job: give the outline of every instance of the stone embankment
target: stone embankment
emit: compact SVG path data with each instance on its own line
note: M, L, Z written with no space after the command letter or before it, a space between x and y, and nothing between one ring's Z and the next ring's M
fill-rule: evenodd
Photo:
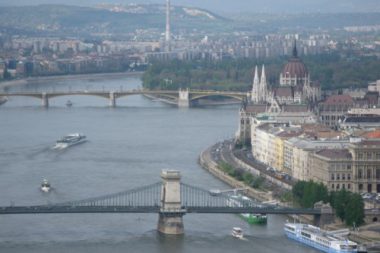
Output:
M269 201L273 200L271 192L265 192L257 190L254 189L247 186L242 182L237 180L226 173L222 171L218 168L218 164L213 160L211 153L211 148L208 148L208 149L204 151L200 154L199 161L200 165L206 170L219 179L226 183L232 187L237 188L246 188L246 194L250 197L256 199L260 201Z

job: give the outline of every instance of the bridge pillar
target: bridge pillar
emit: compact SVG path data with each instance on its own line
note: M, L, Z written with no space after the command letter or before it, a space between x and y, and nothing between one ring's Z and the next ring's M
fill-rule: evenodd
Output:
M114 92L110 92L109 95L109 106L112 107L116 107L116 99L115 94Z
M186 108L190 107L190 102L189 89L184 90L180 89L179 88L178 105L180 107Z
M49 103L48 96L45 92L43 93L42 94L42 98L41 96L42 100L42 106L46 108L50 107L49 106Z
M158 227L158 231L164 234L173 235L179 235L184 233L184 229L182 216L186 213L181 207L181 196L180 175L180 171L169 170L165 170L160 174L163 181L161 193L161 209L159 214Z
M314 204L314 208L316 209L320 209L322 213L314 215L314 225L324 228L326 224L327 225L333 223L335 219L334 212L330 204L329 203L325 204L322 202L318 202Z

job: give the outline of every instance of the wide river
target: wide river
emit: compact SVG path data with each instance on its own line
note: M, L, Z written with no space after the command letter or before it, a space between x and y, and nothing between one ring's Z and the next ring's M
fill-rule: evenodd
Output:
M22 97L12 98L0 108L0 206L42 204L84 199L122 191L160 181L161 169L180 169L183 182L207 189L224 189L228 187L201 168L197 162L200 151L217 142L232 137L237 128L238 118L238 106L230 106L181 109L139 96L124 97L117 100L118 108L109 108L107 99L89 96L74 96L51 99L49 109L41 108L39 99ZM266 226L249 225L236 215L221 214L217 215L189 214L184 216L185 235L181 237L163 237L155 231L158 218L157 214L37 214L33 215L0 215L0 252L160 252L164 253L177 252L246 252L269 253L319 252L287 239L284 235L282 227L287 217L270 215ZM11 87L8 91L52 91L118 89L128 90L140 87L141 82L138 76L127 76L115 78L108 76L74 80L58 80L50 82L37 82L22 86ZM59 137L72 132L84 133L88 138L89 142L58 152L51 148ZM47 178L55 189L49 194L40 192L39 186L43 178ZM240 240L231 237L230 233L233 226L243 227L246 239ZM70 108L64 106L69 98L74 105Z

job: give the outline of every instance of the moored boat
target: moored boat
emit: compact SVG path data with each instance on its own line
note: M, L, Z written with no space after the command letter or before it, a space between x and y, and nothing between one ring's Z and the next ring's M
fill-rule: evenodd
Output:
M317 227L308 224L294 223L286 223L284 227L285 234L290 238L299 242L307 245L327 253L358 253L358 245L354 242L350 241L345 238L338 235L338 233L334 233L334 231L325 231Z
M256 214L246 213L242 213L238 215L250 224L266 224L267 222L267 215L263 214ZM241 195L232 195L228 201L227 205L237 207L245 206L244 205L245 202L249 202L253 201L249 198L245 196Z
M250 224L266 224L267 222L267 216L264 214L252 214L244 213L239 215Z
M53 148L54 149L64 149L68 147L82 143L86 141L86 136L82 135L78 133L74 133L76 134L70 134L65 136L58 140Z
M66 103L67 108L68 107L70 107L74 104L70 101L72 100L68 100Z

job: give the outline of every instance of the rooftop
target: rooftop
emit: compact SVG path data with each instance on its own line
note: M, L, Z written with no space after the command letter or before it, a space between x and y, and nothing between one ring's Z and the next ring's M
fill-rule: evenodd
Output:
M332 159L351 159L352 157L352 156L348 149L323 149L316 152L316 154L317 154L324 157Z
M323 103L324 104L330 105L343 104L353 104L353 102L354 102L352 97L348 95L331 95L333 96L329 96Z

